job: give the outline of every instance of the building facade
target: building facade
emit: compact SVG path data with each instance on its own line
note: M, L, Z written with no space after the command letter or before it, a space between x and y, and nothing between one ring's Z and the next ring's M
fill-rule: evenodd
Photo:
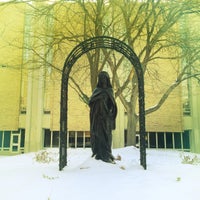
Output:
M1 29L0 68L0 154L15 154L27 152L34 152L44 148L59 147L59 141L60 94L61 76L60 71L68 54L56 55L57 49L53 48L47 51L44 43L52 43L52 38L47 35L53 33L56 37L56 30L62 28L61 25L54 22L46 18L37 23L38 18L28 12L29 7L23 4L4 7L0 14ZM147 145L148 148L183 149L200 152L200 124L199 119L200 100L199 85L191 81L190 102L191 113L185 115L182 113L187 112L187 106L183 107L183 87L180 86L175 89L160 109L146 117ZM69 147L90 147L89 116L89 109L87 105L81 101L79 96L72 87L69 87L68 133L67 142ZM117 99L118 108L117 127L113 134L113 148L117 148L126 146L127 140L126 134L127 126L127 117L124 108L119 99ZM146 108L154 105L161 96L160 91L164 89L164 85L159 87L159 91L153 87L155 83L146 76L145 79L145 98ZM156 64L156 70L160 71L161 77L168 76L167 80L173 80L173 70L167 69L161 71L159 66L172 65L172 63L161 62ZM82 85L88 88L89 84L87 78L82 80L84 73L72 73L80 79ZM57 48L67 48L69 54L72 48L68 44ZM61 67L55 70L50 63L55 63ZM77 65L83 65L85 60L83 57ZM40 29L40 37L35 33ZM43 57L46 57L46 63L43 62ZM33 52L37 48L37 55ZM89 96L92 91L88 91ZM62 17L62 11L61 15L56 17Z

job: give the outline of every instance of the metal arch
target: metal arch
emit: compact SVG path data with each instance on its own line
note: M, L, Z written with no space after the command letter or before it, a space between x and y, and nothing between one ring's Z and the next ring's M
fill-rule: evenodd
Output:
M67 58L64 65L63 69L63 73L68 74L71 69L71 68L73 65L77 60L80 57L84 54L93 49L100 48L106 48L113 49L122 54L133 64L135 65L133 66L139 70L142 70L140 62L137 56L131 48L131 47L126 44L123 42L115 38L107 36L100 36L98 37L91 38L82 42L73 49Z
M105 48L112 49L124 55L131 63L135 69L137 76L138 80L139 102L139 114L140 148L140 163L146 170L146 157L145 124L145 114L144 91L144 79L143 70L139 59L135 53L130 46L123 42L115 38L107 36L100 36L98 37L94 37L84 41L77 45L71 52L66 59L64 65L62 72L61 96L60 115L60 137L59 160L59 170L62 170L67 164L67 124L68 118L67 120L68 105L67 100L68 102L68 80L71 69L75 62L84 54L93 49L101 48Z

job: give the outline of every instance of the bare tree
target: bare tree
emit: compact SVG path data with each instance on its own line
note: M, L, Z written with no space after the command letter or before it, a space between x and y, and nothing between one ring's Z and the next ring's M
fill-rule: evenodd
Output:
M174 82L169 83L169 87L164 90L162 95L156 105L146 109L146 114L149 114L159 109L163 104L174 89L183 81L189 78L199 78L199 69L196 67L199 60L199 50L196 44L188 43L188 41L199 41L197 36L191 35L185 38L181 34L186 34L188 30L184 33L177 27L182 25L182 18L189 17L193 13L199 14L199 3L196 1L174 1L173 2L153 1L150 0L143 3L135 3L131 1L122 1L123 3L117 3L113 1L114 6L118 7L122 16L122 22L118 25L116 33L120 29L119 26L121 26L121 30L125 30L123 35L119 35L118 37L127 42L136 52L140 59L143 68L144 74L150 71L153 64L158 60L179 60L186 57L188 62L183 66L178 66L180 65L173 66L177 74ZM126 110L128 117L128 123L127 127L128 131L128 145L135 144L135 138L136 124L138 120L138 115L136 112L137 94L138 90L136 76L133 72L133 68L127 75L127 79L123 81L123 85L119 83L120 77L116 72L116 67L119 66L123 58L121 57L116 64L109 56L107 61L111 67L115 78L114 82L117 88L116 98L118 95ZM128 100L123 93L128 84L131 84L130 97ZM172 52L167 55L162 52ZM191 74L187 74L189 70ZM151 75L155 76L155 72ZM157 70L156 73L160 73Z
M159 109L163 104L174 89L183 81L189 78L195 78L199 80L199 60L198 35L192 34L186 34L188 30L184 32L180 28L183 18L191 17L189 15L199 15L200 2L193 0L176 0L170 1L156 0L158 1L147 0L142 2L127 0L98 0L94 2L80 0L76 0L75 3L68 3L64 1L56 1L51 4L47 4L47 1L41 1L36 3L22 2L28 5L27 16L30 16L31 21L37 24L38 29L25 33L35 41L34 45L30 46L25 45L23 48L35 55L32 60L27 60L27 63L34 63L38 66L50 67L61 74L64 59L75 46L82 41L91 37L106 35L112 36L125 42L134 49L140 60L142 65L144 74L147 74L153 78L159 80L159 71L151 68L160 60L179 60L186 58L187 61L181 67L178 63L172 67L176 73L176 77L173 82L168 83L168 88L162 91L161 97L156 104L145 110L147 115ZM96 49L87 53L88 66L83 66L79 68L82 70L88 67L89 71L91 90L95 88L98 73L107 66L112 73L112 80L116 90L115 96L120 99L127 113L128 121L127 127L128 135L128 145L135 145L136 124L138 120L138 114L136 109L138 92L138 87L137 78L134 70L122 55L117 54L111 50L103 49ZM87 103L88 97L77 82L72 75L71 79L77 91L83 100ZM48 60L50 54L56 61ZM12 1L9 3L20 3L17 1ZM121 79L122 71L124 72L123 79ZM40 24L46 22L45 26ZM162 52L168 52L167 54Z

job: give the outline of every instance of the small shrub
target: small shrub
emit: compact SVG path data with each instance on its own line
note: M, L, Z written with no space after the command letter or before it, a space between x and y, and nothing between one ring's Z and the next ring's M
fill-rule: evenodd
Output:
M55 176L50 176L43 174L43 178L50 180L53 180L58 178L58 176L54 177Z
M45 163L56 162L58 161L57 154L49 152L46 150L42 151L39 151L39 152L35 154L35 160L40 163Z
M125 166L120 166L120 169L125 170L126 170Z
M182 155L181 157L183 165L184 164L192 164L193 165L200 164L200 160L197 156L197 155L192 156L190 155Z
M118 154L116 158L114 159L117 160L121 161L122 159L122 157Z

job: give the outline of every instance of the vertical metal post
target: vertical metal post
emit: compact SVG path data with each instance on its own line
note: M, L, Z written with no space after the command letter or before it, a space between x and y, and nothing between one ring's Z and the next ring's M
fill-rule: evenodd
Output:
M138 81L139 99L139 119L140 137L140 163L146 171L147 166L146 163L146 138L145 121L145 110L144 93L144 76L143 71L139 62L139 59L137 64L139 65L136 71L137 73Z
M61 88L61 101L60 118L60 125L59 150L59 170L62 170L67 164L67 109L68 111L67 107L68 89L68 77L67 80L63 73Z

